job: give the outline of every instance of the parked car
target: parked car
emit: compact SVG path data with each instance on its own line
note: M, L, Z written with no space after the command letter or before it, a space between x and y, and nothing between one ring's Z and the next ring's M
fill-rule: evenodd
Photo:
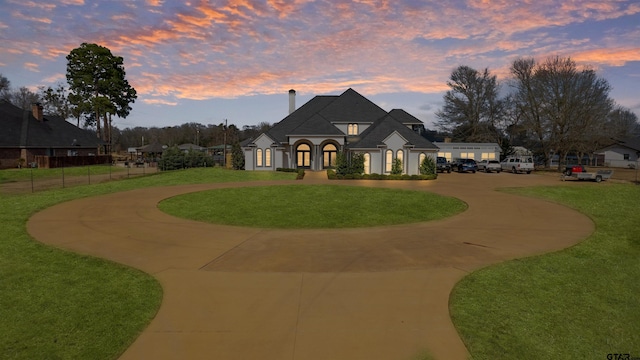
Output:
M532 156L509 156L501 162L501 166L502 170L506 171L510 171L515 174L516 173L523 173L530 174L534 169L534 165Z
M477 161L477 165L478 171L483 171L487 173L495 171L495 172L500 173L502 169L501 166L500 162L496 160L483 160L478 162Z
M445 172L450 173L451 171L451 165L447 160L445 157L437 157L437 163L436 161L437 171L440 172Z
M459 172L466 172L470 171L470 172L474 173L478 170L476 161L474 159L470 159L464 158L462 159L458 158L460 159L455 159L451 164L453 170L455 170Z

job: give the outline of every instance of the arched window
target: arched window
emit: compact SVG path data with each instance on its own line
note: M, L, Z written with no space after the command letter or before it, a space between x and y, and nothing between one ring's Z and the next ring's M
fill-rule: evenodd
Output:
M393 157L393 152L392 150L388 150L386 151L385 160L385 172L390 173L392 169Z
M370 155L369 153L365 153L364 156L364 173L366 174L370 174L371 171L370 166Z
M271 149L265 149L265 165L266 167L270 167L271 165Z
M297 162L297 166L302 168L309 167L310 167L310 161L311 149L309 145L305 143L304 143L297 145L296 150Z
M358 124L352 123L353 124L348 124L348 135L358 135Z
M333 144L329 143L324 146L322 150L323 152L323 167L326 168L331 168L335 166L335 164L337 153L337 147Z
M261 149L257 149L256 152L256 166L261 167L263 166L263 150Z
M426 157L425 153L420 153L419 157L418 168L418 174L420 174L420 171L422 164Z

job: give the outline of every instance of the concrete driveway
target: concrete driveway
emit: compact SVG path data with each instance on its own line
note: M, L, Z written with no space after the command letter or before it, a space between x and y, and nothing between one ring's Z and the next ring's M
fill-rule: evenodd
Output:
M141 189L67 202L35 214L28 223L28 232L39 241L76 252L106 258L151 273L162 285L165 294L159 312L146 330L123 355L121 359L305 359L416 359L426 350L438 359L466 359L468 354L450 320L448 308L449 294L456 282L473 270L509 259L548 252L568 247L587 237L595 229L590 219L568 208L545 201L520 197L494 191L498 186L564 185L555 177L539 175L489 174L443 174L435 181L327 181L323 173L309 173L303 181L212 184ZM288 230L254 229L214 225L179 219L160 212L156 205L160 200L179 194L210 189L287 183L310 184L324 183L408 189L458 197L470 206L464 213L444 220L408 225L341 230Z

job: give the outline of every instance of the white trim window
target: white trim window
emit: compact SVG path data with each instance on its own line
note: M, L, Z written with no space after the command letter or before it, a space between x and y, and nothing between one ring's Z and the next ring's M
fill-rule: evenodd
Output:
M258 167L262 167L263 165L263 150L259 148L256 151L256 166Z
M385 155L385 171L386 173L390 173L392 169L393 159L393 151L389 149L387 149Z
M371 153L365 153L364 156L364 172L365 174L369 174L371 173L370 154Z
M265 166L267 167L271 167L271 149L267 148L266 150L265 148Z

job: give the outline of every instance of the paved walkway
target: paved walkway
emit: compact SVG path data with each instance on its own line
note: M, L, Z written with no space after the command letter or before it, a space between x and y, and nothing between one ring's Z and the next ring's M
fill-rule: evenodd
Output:
M563 185L557 177L507 174L443 174L435 181L332 181L333 184L399 188L433 192L463 199L470 207L463 213L444 220L407 225L341 230L287 230L253 229L214 225L178 219L160 212L155 205L161 200L179 194L209 189L273 184L269 182L194 185L143 189L77 200L52 207L33 216L28 223L28 232L41 242L80 253L102 257L144 270L158 279L164 288L164 298L158 314L145 331L123 355L121 359L305 359L415 359L426 350L438 359L467 359L467 352L449 318L448 305L450 291L456 282L475 269L509 259L552 251L570 246L588 236L595 229L588 218L565 207L548 202L492 191L498 186ZM308 173L302 184L327 183L325 173Z

